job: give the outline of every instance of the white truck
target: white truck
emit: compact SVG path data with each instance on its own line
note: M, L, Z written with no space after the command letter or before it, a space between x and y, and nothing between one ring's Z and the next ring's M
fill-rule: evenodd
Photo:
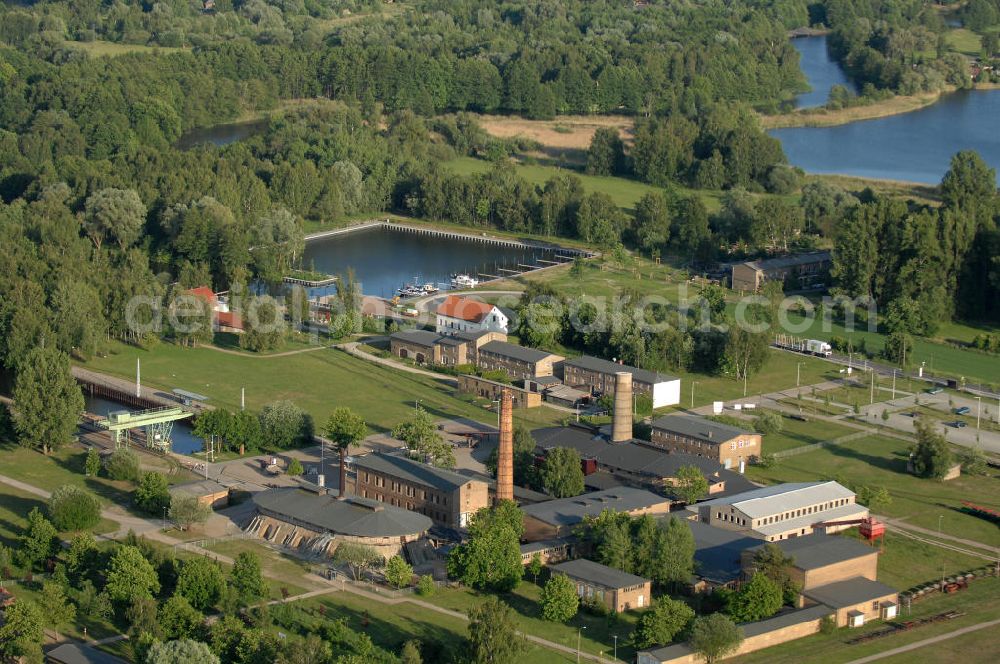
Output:
M823 341L812 339L806 340L806 351L811 354L824 357L830 357L832 354L832 347L827 343Z

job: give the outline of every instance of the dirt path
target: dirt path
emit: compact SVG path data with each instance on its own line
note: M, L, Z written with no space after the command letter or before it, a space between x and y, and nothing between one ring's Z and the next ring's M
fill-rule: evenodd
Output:
M923 647L944 641L977 631L995 626L1000 624L1000 618L986 622L980 623L962 628L943 634L925 639L886 651L851 661L847 664L864 664L919 649ZM919 658L913 661L919 661Z
M348 342L335 347L355 357L397 370L409 373L426 376L457 388L458 384L456 379L447 376L443 374L403 364L392 360L367 353L359 348L361 342Z

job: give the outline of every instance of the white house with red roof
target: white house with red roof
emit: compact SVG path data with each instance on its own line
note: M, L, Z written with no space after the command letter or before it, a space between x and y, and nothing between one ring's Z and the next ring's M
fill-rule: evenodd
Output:
M506 334L509 322L508 317L496 306L474 299L450 294L438 307L436 313L436 333L444 335L452 335L464 332L478 332L482 331L499 332Z
M184 294L197 297L207 302L213 313L213 323L216 328L222 331L240 333L244 330L242 318L239 313L230 310L228 299L225 293L216 294L207 285L186 290Z

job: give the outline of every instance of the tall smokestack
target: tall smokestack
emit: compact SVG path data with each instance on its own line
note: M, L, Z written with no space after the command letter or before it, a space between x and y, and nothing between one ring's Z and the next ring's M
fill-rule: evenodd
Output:
M632 416L633 386L631 372L616 372L615 391L611 443L620 443L632 440L632 428L633 420Z
M497 504L503 500L513 500L513 404L511 390L504 388L501 393L499 443L498 456L496 494L495 499Z

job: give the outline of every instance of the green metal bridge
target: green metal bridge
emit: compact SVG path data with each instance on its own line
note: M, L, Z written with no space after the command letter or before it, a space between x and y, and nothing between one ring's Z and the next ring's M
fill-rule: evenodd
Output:
M172 428L175 421L193 416L193 412L180 407L163 406L135 412L125 410L110 412L108 417L96 420L97 426L113 432L116 448L129 447L129 432L134 429L144 429L146 434L146 447L165 452L170 450Z

